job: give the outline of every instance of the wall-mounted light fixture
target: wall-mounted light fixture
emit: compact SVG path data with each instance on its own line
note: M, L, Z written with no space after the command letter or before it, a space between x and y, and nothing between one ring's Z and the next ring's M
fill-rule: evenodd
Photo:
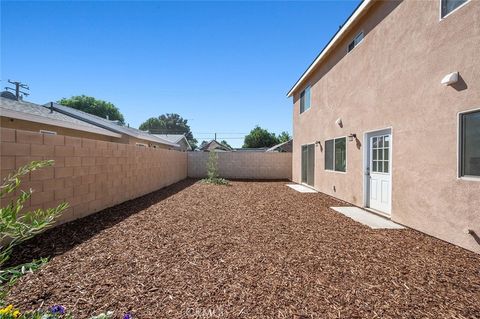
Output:
M336 123L339 127L343 127L343 123L341 118L339 118L335 121L335 125Z
M445 75L441 81L441 85L442 84L446 86L454 84L454 83L458 82L459 77L459 73L458 72L455 72Z
M354 133L350 133L352 134L348 135L348 139L350 142L356 140L357 138L356 134Z

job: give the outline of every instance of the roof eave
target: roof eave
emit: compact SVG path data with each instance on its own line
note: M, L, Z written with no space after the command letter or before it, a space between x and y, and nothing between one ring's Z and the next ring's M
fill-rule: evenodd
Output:
M307 69L291 88L287 94L287 97L291 97L296 90L302 85L307 77L311 75L318 65L322 62L324 58L344 36L345 34L350 28L366 11L375 0L363 0L354 11L343 25L335 34Z
M101 135L115 137L120 139L121 135L104 129L84 126L80 124L75 124L47 118L37 115L30 114L22 112L13 111L13 110L2 109L1 116L6 117L33 122L39 123L71 129L76 130L97 134Z

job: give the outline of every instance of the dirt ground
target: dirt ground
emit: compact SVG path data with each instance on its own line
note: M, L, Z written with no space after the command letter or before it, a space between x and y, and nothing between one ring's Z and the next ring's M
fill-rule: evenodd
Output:
M346 204L322 194L299 193L285 186L285 182L234 182L229 186L214 186L187 180L170 187L48 231L17 250L16 263L44 256L52 256L51 261L38 272L24 276L10 291L8 299L23 310L60 303L80 318L111 309L119 316L128 310L137 318L480 318L480 256L412 230L372 230L328 208Z

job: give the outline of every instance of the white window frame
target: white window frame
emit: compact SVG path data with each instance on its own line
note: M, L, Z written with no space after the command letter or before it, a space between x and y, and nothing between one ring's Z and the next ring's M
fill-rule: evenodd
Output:
M444 16L442 18L442 0L439 0L439 21L441 21L448 17L455 12L470 2L472 0L468 0L456 8L455 9Z
M301 115L305 113L311 109L312 105L311 106L312 94L312 87L309 83L308 85L306 85L304 89L300 92L299 103L300 103L299 108L299 114ZM303 110L303 112L302 113L301 107L301 103L302 93L304 93L308 88L310 91L310 101L309 106L308 108Z
M329 172L335 173L346 174L348 170L348 137L346 136L341 136L333 138L327 139L324 142L324 148L325 150L323 159L324 167L324 171ZM341 139L345 137L345 171L341 171L335 170L335 140ZM326 142L329 141L333 141L333 169L326 169L325 166L326 146Z
M462 123L462 116L469 113L478 112L480 111L480 108L474 108L476 109L471 109L459 112L458 111L457 118L457 179L460 180L480 182L480 176L464 175L462 175L462 128L463 130Z
M365 38L365 32L362 30L361 30L349 41L346 48L347 52L347 54L351 52L363 42ZM363 35L361 40L350 50L349 49L350 44L355 41L355 39L361 34Z

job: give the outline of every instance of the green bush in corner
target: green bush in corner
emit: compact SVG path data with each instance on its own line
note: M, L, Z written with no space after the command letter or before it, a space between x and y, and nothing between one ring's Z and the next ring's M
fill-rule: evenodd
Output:
M229 184L228 180L219 177L218 166L218 156L216 152L210 152L208 161L207 162L207 178L201 180L205 183L213 184L218 185L227 185Z

